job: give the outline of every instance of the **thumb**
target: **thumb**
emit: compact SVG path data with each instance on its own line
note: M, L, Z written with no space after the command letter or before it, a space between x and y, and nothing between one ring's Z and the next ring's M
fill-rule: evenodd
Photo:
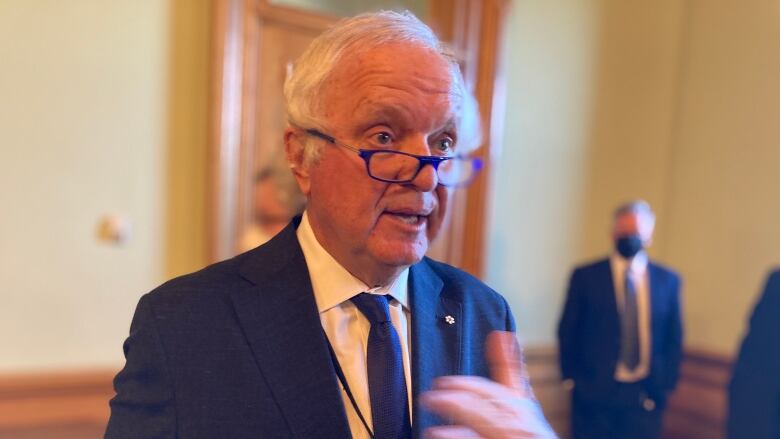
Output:
M523 360L522 351L514 333L503 331L493 331L488 336L486 340L486 357L490 370L492 379L498 383L511 388L521 393L521 397L533 398L533 394L531 390L525 365Z

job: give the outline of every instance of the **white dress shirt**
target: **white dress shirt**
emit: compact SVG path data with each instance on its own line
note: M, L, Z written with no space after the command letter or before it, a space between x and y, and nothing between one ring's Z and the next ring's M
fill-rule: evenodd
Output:
M408 267L390 285L371 288L351 274L330 255L317 241L305 211L302 220L297 230L297 236L306 261L322 325L329 341L332 346L350 389L361 413L373 432L372 417L367 372L367 345L370 323L350 300L354 296L363 292L375 294L389 294L394 299L389 302L390 317L400 339L411 419L410 333L409 327L410 311L408 304ZM342 396L351 432L354 439L366 439L370 437L342 386Z
M649 374L651 333L650 298L649 278L647 270L648 258L645 252L641 251L632 259L629 268L629 261L614 253L610 259L611 268L619 314L622 314L625 294L625 277L627 273L632 278L637 296L638 327L640 360L636 368L632 370L619 360L616 366L614 379L621 382L635 382L645 378Z

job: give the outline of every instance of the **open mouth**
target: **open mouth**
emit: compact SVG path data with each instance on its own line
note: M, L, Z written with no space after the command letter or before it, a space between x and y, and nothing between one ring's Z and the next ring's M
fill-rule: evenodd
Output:
M418 214L414 212L402 212L386 211L385 214L404 224L412 226L419 226L425 224L428 216L427 214Z
M413 225L417 225L422 223L427 217L426 216L395 213L391 213L394 217L398 219L407 224Z

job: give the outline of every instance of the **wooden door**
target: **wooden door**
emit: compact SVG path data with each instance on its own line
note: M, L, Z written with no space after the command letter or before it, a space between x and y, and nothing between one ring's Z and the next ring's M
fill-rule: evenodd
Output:
M280 0L215 0L214 52L212 137L210 253L212 260L221 260L236 253L238 235L251 223L251 190L253 173L281 155L285 116L282 88L288 64L299 56L311 40L337 20L338 16L279 4ZM449 222L429 254L438 259L460 267L478 276L482 275L482 267L490 164L496 151L503 118L503 80L501 64L503 21L507 14L508 0L429 0L424 2L427 13L423 19L452 47L460 60L467 86L473 90L479 103L483 121L484 143L476 152L489 165L473 185L455 194Z

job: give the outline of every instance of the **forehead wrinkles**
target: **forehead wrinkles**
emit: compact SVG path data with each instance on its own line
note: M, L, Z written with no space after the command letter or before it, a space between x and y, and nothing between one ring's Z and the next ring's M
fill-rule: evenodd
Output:
M330 99L341 99L347 110L366 117L377 116L403 118L405 122L425 122L425 125L444 125L457 109L457 92L453 90L451 76L447 71L437 74L428 69L412 68L395 68L372 62L356 63L353 68L343 70L334 76L330 95Z
M444 93L433 99L426 99L424 105L418 100L411 100L389 95L386 90L363 96L358 100L354 112L356 121L363 120L366 125L376 122L391 122L398 123L407 128L415 127L422 131L432 131L440 129L450 129L454 126L453 107L448 98L448 94Z
M353 47L354 52L342 58L340 63L334 68L326 82L334 86L355 88L360 85L387 82L402 84L406 84L423 91L434 93L441 91L448 92L452 85L451 67L448 61L439 54L431 49L411 43L390 43L371 48L365 48Z

